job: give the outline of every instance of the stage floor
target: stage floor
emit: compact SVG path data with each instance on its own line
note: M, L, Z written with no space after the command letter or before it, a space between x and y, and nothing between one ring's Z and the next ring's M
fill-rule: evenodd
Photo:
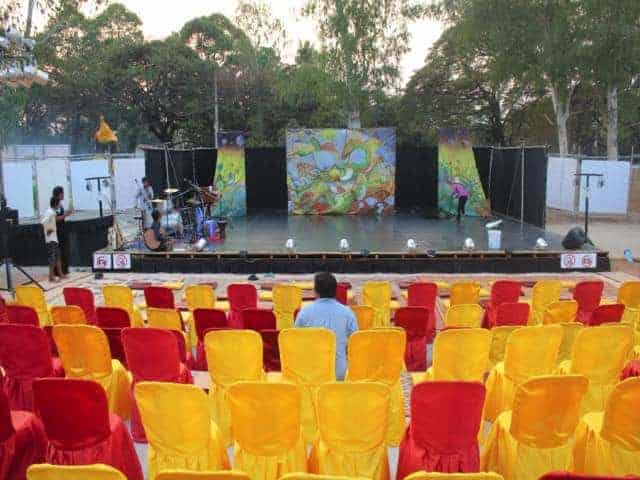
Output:
M357 253L365 249L372 253L405 253L407 239L414 238L419 252L424 253L428 250L445 251L461 251L465 238L472 237L478 251L488 250L487 220L476 217L466 217L457 225L455 218L441 219L426 218L406 213L397 213L386 217L364 216L293 216L270 213L230 219L225 240L209 246L208 251L222 253L236 253L240 251L274 253L286 253L285 243L288 238L294 239L297 253L324 253L337 252L340 239L345 238L349 241L352 252ZM549 243L549 250L562 250L561 236L527 224L521 227L520 223L509 219L503 219L502 229L502 250L523 251L533 250L537 238L542 237Z

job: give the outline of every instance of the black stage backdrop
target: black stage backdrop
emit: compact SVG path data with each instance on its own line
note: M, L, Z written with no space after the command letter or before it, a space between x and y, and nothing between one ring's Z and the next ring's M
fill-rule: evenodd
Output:
M399 148L397 152L396 177L396 210L415 210L429 216L437 216L438 147L421 148ZM251 148L245 150L247 207L249 214L264 211L287 211L286 148ZM520 219L521 149L493 149L493 161L490 147L476 147L474 151L476 163L485 194L491 199L492 211ZM525 181L524 190L525 198L524 221L544 228L545 222L547 155L545 148L525 148ZM212 184L215 171L217 154L214 148L199 148L187 150L169 150L169 170L172 186L186 186L184 178L203 186ZM165 154L163 149L150 148L145 150L146 174L150 179L155 191L160 192L166 187Z

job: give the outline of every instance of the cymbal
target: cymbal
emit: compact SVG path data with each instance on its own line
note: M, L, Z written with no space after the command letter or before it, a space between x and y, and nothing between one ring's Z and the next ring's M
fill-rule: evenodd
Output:
M179 189L175 188L167 188L162 191L166 194L173 194L179 192Z
M158 198L157 199L153 199L151 202L153 203L160 204L164 202L166 200Z

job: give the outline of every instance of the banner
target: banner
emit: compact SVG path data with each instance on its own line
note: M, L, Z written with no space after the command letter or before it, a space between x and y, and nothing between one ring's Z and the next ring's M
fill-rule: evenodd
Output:
M394 128L376 128L374 129L304 129L287 131L287 161L288 209L291 214L363 214L374 213L387 214L393 212L395 197L396 138Z
M485 216L489 214L489 207L480 180L476 165L469 132L465 129L439 129L439 145L438 162L439 166L438 181L438 204L440 211L456 216L458 208L458 197L467 193L467 201L465 207L465 214L469 216Z
M219 199L214 210L214 216L245 216L247 212L246 201L246 187L245 154L244 148L234 147L218 148L214 182L215 187L219 194Z

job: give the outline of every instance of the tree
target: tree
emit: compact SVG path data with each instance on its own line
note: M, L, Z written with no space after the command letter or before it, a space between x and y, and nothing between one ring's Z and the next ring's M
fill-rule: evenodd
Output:
M244 32L251 41L255 49L258 50L265 48L270 49L280 54L286 48L288 41L288 35L282 20L275 17L269 5L262 0L241 0L236 9L235 22L238 28Z
M409 22L419 17L422 12L421 3L411 0L308 0L303 12L307 16L315 18L318 23L320 37L324 48L327 53L332 74L344 85L342 92L350 121L350 125L359 126L361 113L369 104L373 91L398 89L400 75L399 68L402 57L409 49L410 34L408 28Z

